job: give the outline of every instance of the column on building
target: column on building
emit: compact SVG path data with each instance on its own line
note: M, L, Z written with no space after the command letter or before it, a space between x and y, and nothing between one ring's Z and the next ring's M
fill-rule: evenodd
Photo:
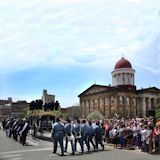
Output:
M97 105L97 110L100 111L100 106L101 108L100 104L101 106L100 102L101 104L100 100L101 102L101 98L99 98L97 99L98 107Z
M108 96L108 116L111 117L111 98L112 97Z
M134 97L133 100L134 112L134 117L137 116L137 104L136 97Z
M151 98L151 110L155 110L156 104L156 98Z
M156 102L157 100L155 97L153 100L154 106L154 110L156 108L157 104Z
M98 99L95 99L95 111L99 110L98 109L98 103L99 103Z
M133 112L133 98L132 97L128 97L127 102L129 107L128 110L129 114L128 117L131 118L134 113Z
M86 114L87 116L89 113L89 104L87 99L85 102Z
M81 106L82 118L86 118L86 110L85 101L83 99L81 102Z
M151 110L151 99L152 98L148 97L148 110Z
M85 115L85 119L87 116L87 112L86 103L86 99L84 102L84 107Z
M144 96L142 99L142 113L143 117L146 117L146 98Z
M105 118L106 112L105 101L105 97L103 97L103 114Z
M82 101L80 99L80 103L81 113L81 117L84 118L83 110Z
M109 115L109 108L108 97L104 97L104 102L105 112L105 116L108 117Z
M148 116L149 112L147 111L151 110L149 108L149 97L146 97L145 100L146 104L145 102L146 108L146 116Z
M90 100L88 100L88 108L89 114L91 111L91 109L90 106L91 108L90 104Z
M90 99L90 113L93 112L93 101L94 100Z
M114 98L115 111L117 114L118 112L118 98L120 97L116 96Z
M99 111L103 114L104 111L103 106L103 98L101 96L99 99Z
M125 85L128 84L127 73L123 73L125 74L125 82L124 83Z

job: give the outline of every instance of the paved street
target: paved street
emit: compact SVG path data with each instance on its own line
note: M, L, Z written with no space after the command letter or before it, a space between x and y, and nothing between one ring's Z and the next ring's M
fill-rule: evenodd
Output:
M15 142L11 139L5 137L5 132L1 131L0 132L0 160L38 160L40 159L51 160L56 158L56 160L62 159L67 160L71 159L76 160L97 160L99 159L104 160L108 159L109 160L123 160L121 159L130 160L157 160L159 159L159 155L147 155L149 154L139 152L114 149L111 147L107 147L106 145L105 151L86 153L82 155L81 154L77 152L76 155L73 156L66 152L64 157L62 157L56 154L52 154L52 143L50 142L37 139L38 140L33 140L31 136L27 137L27 146L22 146L19 142ZM67 151L71 153L70 149ZM58 150L58 153L60 153L60 150Z

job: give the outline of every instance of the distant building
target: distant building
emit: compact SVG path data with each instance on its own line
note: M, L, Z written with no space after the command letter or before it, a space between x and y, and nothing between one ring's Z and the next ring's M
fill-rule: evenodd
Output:
M5 105L0 105L0 119L9 118L11 116L12 112L12 105L10 104L3 104Z
M12 103L12 98L10 97L9 96L7 100L0 100L0 105L3 105Z
M138 89L137 91L135 84L135 71L132 67L131 63L127 60L125 58L121 58L115 65L114 69L112 73L112 86L108 86L100 85L95 84L91 86L79 95L80 100L81 116L85 119L90 112L99 110L104 116L108 118L112 118L115 114L119 114L120 117L131 118L137 116L144 117L152 115L154 115L155 109L157 105L158 101L160 104L160 89L159 89L155 87L151 87L143 89Z
M12 111L12 104L11 106L12 102L12 98L9 97L7 100L0 100L0 119L7 118L11 115Z
M29 103L28 103L25 101L18 101L16 102L12 102L12 116L16 117L20 117L19 116L24 109L29 109Z
M51 95L47 94L47 90L43 90L42 101L43 101L43 105L46 105L44 104L55 102L55 95Z
M17 117L18 117L23 110L25 108L29 108L29 104L25 101L20 101L14 102L13 103L12 98L8 98L8 100L0 100L0 119L9 118L10 116Z

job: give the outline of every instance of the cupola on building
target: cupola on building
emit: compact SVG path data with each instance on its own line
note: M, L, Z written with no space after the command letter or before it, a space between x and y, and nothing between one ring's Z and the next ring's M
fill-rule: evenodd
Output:
M114 69L111 74L112 76L112 86L107 86L94 84L87 89L78 96L80 100L80 102L81 114L82 118L86 118L88 114L94 111L100 111L104 117L108 118L112 118L115 114L115 113L119 115L121 117L130 118L138 116L139 117L153 116L158 102L159 102L160 94L160 89L159 89L155 87L151 87L143 89L136 89L135 80L135 71L132 67L131 63L126 59L125 58L121 58L115 65Z

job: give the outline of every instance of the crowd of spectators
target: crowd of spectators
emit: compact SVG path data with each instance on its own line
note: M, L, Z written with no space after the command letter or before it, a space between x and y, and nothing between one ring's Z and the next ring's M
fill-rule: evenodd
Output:
M102 122L102 126L104 130L105 136L105 141L108 143L112 143L114 147L115 148L119 148L123 149L124 148L130 149L134 149L138 151L142 151L147 152L150 154L154 151L159 149L160 147L160 126L155 126L153 118L138 118L138 117L131 119L118 118L118 116L115 116L113 119L109 120L105 120Z

